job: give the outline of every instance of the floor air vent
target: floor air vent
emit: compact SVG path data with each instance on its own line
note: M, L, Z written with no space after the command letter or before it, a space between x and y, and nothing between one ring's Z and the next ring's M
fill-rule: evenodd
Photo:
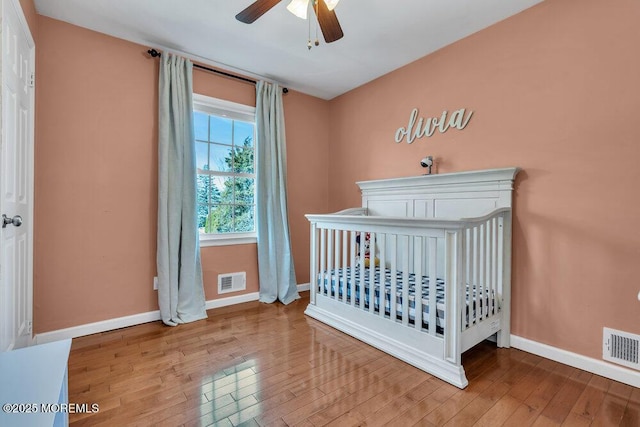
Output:
M218 292L219 294L238 291L245 290L246 288L246 272L241 272L237 273L222 274L218 275Z
M608 361L639 370L640 370L640 336L607 328L603 328L603 359Z

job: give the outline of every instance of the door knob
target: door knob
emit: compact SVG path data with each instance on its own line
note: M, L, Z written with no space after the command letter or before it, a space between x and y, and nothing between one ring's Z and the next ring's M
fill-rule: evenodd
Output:
M6 228L6 226L11 224L17 227L21 226L22 222L22 217L19 215L17 215L12 218L8 217L4 214L2 214L2 228Z

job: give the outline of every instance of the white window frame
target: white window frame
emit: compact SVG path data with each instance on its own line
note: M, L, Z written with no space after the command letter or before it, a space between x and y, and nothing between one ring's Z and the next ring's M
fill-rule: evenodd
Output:
M225 117L236 120L255 123L256 119L255 115L256 111L255 107L194 93L193 96L193 110L205 113L211 115L215 115ZM253 244L257 243L257 231L247 233L199 234L200 247L220 246L244 244ZM257 147L257 143L255 133L254 136L254 151ZM257 184L255 190L257 191Z

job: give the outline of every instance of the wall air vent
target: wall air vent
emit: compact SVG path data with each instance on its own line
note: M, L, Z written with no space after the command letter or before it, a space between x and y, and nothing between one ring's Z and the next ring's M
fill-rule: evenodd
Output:
M603 330L603 359L614 363L635 369L640 371L640 335L633 334L604 327Z
M220 294L239 291L246 289L246 272L239 272L235 273L222 274L218 275L218 293Z

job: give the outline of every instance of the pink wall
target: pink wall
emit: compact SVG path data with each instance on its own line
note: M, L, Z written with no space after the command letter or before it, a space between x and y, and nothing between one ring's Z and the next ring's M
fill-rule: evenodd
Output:
M36 117L36 139L34 269L34 320L36 332L43 332L157 309L156 295L151 286L155 271L156 173L156 129L157 91L154 77L157 72L157 63L147 59L139 46L39 16L38 71Z
M37 14L35 9L34 0L19 0L20 5L22 9L28 24L33 37L37 42L38 33L37 18Z
M634 114L640 110L640 57L633 55L640 40L640 5L633 0L619 0L613 8L606 0L558 0L541 4L329 102L293 92L285 96L288 148L290 220L299 283L308 281L308 224L302 214L335 210L360 204L356 180L422 174L418 160L428 153L437 157L439 173L516 165L525 169L517 178L515 200L512 328L514 334L599 359L603 325L640 333L637 278L640 274L640 233L636 227L640 204L632 192L640 183L638 129ZM46 18L37 17L38 68L36 146L35 331L43 332L157 309L156 294L150 288L155 271L156 137L157 63L144 54L146 48ZM406 124L410 110L417 106L425 117L465 107L475 112L465 131L452 130L410 144L393 142L394 130ZM246 270L249 278L249 292L257 290L256 245L202 249L206 296L215 299L216 275L221 272ZM239 102L254 101L252 86L196 71L194 78L195 91Z
M360 199L354 181L421 174L420 159L429 153L437 158L439 173L519 165L525 170L517 178L515 197L512 333L523 337L600 359L603 325L640 334L640 303L637 299L640 270L640 232L636 224L640 214L640 202L635 194L640 183L640 130L636 116L640 109L640 56L632 54L640 43L640 3L634 0L619 0L614 7L607 0L559 0L539 5L331 101L330 164L329 183L331 211L359 205ZM475 112L466 130L452 130L407 144L393 142L396 128L407 125L409 113L416 106L424 116L439 116L443 110L470 109Z
M298 283L309 283L309 222L303 215L310 213L328 213L329 187L329 179L327 174L329 157L329 103L320 99L290 91L284 98L287 146L288 200L288 213L293 255Z
M145 54L147 47L110 37L38 15L36 123L35 229L34 250L34 330L39 333L134 314L157 310L157 294L152 289L152 279L155 274L157 179L157 62ZM326 210L328 202L328 182L326 175L328 132L323 125L328 119L327 102L291 92L285 97L285 107L296 120L287 120L290 192L288 197L300 212ZM247 270L248 292L258 291L256 245L240 245L235 247L202 248L205 293L208 299L216 298L217 273ZM194 71L194 89L198 92L238 102L255 104L255 87L199 71ZM308 232L300 213L296 211L291 214L292 237L299 282L308 282ZM312 153L316 160L312 165L301 166L305 156ZM326 177L316 181L308 175Z

